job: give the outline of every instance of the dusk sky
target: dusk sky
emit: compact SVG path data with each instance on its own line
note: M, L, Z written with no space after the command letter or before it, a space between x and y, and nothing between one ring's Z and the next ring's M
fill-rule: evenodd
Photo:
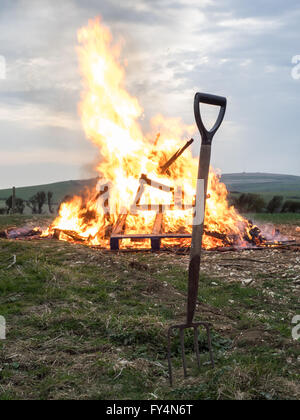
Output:
M300 68L296 67L300 59L300 2L296 0L264 0L260 1L222 0L66 0L62 1L44 0L0 0L0 114L1 148L0 188L41 184L72 179L88 178L94 176L92 168L97 158L97 150L85 137L77 110L82 87L76 51L78 29L97 16L101 16L104 24L110 28L114 39L124 39L122 58L128 60L126 86L131 95L136 96L144 110L143 125L158 112L167 116L181 117L186 124L194 123L193 106L194 93L200 91L226 96L229 102L224 122L213 142L212 164L224 173L241 172L262 172L300 175L299 157L300 153L299 115L300 105ZM199 148L199 132L196 137L195 154Z

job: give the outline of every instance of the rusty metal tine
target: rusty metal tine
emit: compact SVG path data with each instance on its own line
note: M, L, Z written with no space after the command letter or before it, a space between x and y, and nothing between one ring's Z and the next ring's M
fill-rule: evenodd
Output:
M200 356L199 351L198 334L198 327L194 327L194 346L197 359L198 368L200 369Z
M184 329L182 328L180 328L180 338L181 348L182 358L183 366L184 376L186 379L187 375L186 359L185 354L184 337Z
M168 363L169 379L170 385L172 388L173 384L172 365L171 362L171 332L172 328L171 326L168 330Z
M210 326L206 324L205 327L207 332L208 342L209 351L210 355L211 362L213 369L215 366L214 359L212 349L211 337L210 330Z
M187 329L193 328L194 334L194 347L197 359L198 368L200 369L201 367L199 344L198 340L199 336L199 327L204 326L207 334L208 346L210 356L210 360L213 368L215 367L214 358L213 356L212 345L210 326L209 322L196 322L196 323L173 325L168 329L168 352L167 354L168 364L169 380L171 388L173 385L173 377L171 357L171 349L172 329L179 329L180 339L181 354L183 366L184 375L185 379L188 376L187 371L187 367L185 351L184 338L184 330Z

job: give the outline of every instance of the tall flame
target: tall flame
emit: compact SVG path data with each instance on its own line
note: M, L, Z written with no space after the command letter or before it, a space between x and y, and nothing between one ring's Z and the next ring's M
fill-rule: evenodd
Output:
M50 231L60 230L60 239L71 240L75 236L91 244L108 245L108 235L121 213L129 213L126 220L126 233L151 233L155 217L155 211L138 211L136 215L132 214L130 206L133 202L139 187L140 174L146 174L151 179L169 187L180 185L184 191L186 204L193 202L196 183L198 159L193 157L190 149L186 150L182 156L172 164L167 173L161 174L160 168L184 143L195 131L195 126L186 125L178 118L165 118L159 114L152 118L150 132L145 136L139 123L143 110L137 99L131 96L125 89L125 72L121 62L121 43L114 43L109 29L102 24L99 18L91 21L78 31L78 54L80 69L83 80L83 90L79 110L85 134L99 149L101 158L97 168L100 179L96 189L83 196L77 196L61 205L59 215L50 226ZM249 223L227 202L227 189L213 170L210 171L205 223L207 231L233 235L242 243L244 233ZM164 216L164 232L183 232L190 233L192 228L192 210L167 210ZM146 187L140 203L169 204L172 198L171 194L156 188ZM204 247L209 248L224 244L219 236L204 235ZM108 211L105 211L104 201L100 193L109 180L109 196L107 200ZM74 232L71 236L62 232Z

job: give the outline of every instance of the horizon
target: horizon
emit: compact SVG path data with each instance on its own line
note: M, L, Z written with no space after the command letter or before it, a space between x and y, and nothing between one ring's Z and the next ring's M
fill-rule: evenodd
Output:
M1 188L0 187L0 191L8 190L13 188L14 187L17 189L24 188L37 187L41 186L59 184L59 183L76 182L89 181L97 178L99 176L95 176L93 177L77 179L67 179L55 181L51 182L26 185L12 185L7 187ZM231 175L249 175L258 174L265 175L280 176L295 177L299 178L299 182L300 180L300 175L286 174L275 173L259 172L235 172L233 173L223 173L219 174L222 176Z

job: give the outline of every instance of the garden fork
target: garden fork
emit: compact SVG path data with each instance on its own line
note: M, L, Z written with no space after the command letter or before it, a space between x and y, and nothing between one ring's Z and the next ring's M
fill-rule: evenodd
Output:
M171 356L171 341L172 331L179 329L181 353L183 365L184 377L187 377L187 369L184 342L184 329L194 329L194 347L197 359L198 368L200 368L200 359L198 339L198 329L201 325L206 329L211 363L214 368L214 362L211 341L210 324L207 322L193 322L197 302L200 270L202 240L204 228L204 219L211 152L211 147L213 138L221 124L225 115L227 100L223 97L202 93L196 93L194 101L194 109L195 119L202 138L199 162L196 198L196 203L193 218L193 225L189 267L187 310L187 318L185 324L171 326L168 331L168 363L170 384L172 387L173 383ZM208 131L205 127L202 120L200 110L200 103L218 106L220 106L220 111L217 119L212 129Z

